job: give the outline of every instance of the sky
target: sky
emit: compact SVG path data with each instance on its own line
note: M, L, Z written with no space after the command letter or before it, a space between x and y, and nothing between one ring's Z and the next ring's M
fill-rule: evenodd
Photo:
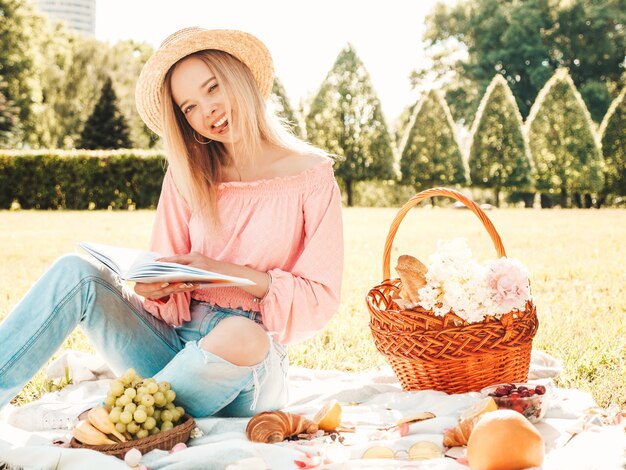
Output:
M379 97L386 120L391 124L404 109L418 98L416 92L411 90L409 74L423 59L424 19L437 2L433 0L255 0L226 0L219 2L200 0L96 0L96 39L113 43L126 39L147 42L156 48L168 35L181 28L195 26L211 29L239 29L254 34L266 44L273 57L276 74L284 86L293 107L297 109L302 99L314 96L338 55L347 43L351 43L370 74L374 88Z

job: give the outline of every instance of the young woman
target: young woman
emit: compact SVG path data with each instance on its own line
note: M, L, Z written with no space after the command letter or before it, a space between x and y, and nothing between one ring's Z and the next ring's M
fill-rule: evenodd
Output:
M77 325L82 327L90 341L118 375L131 366L142 376L169 381L177 394L177 402L195 417L213 415L246 416L283 407L287 400L286 377L286 352L284 345L308 339L327 323L338 308L342 275L343 251L340 195L329 158L287 132L265 106L274 80L272 61L267 49L257 38L240 31L187 28L169 36L143 67L136 89L137 108L145 123L163 139L168 165L153 227L151 249L163 254L165 260L250 279L255 286L209 288L189 283L136 283L133 292L100 263L76 254L61 257L40 279L0 326L0 407L7 403L52 355Z

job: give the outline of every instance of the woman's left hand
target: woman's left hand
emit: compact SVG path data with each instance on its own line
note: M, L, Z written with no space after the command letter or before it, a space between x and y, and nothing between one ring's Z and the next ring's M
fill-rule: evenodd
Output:
M160 258L157 261L176 263L184 265L187 265L201 269L214 272L220 272L220 266L222 263L216 260L207 257L197 252L190 252L192 253L176 255Z

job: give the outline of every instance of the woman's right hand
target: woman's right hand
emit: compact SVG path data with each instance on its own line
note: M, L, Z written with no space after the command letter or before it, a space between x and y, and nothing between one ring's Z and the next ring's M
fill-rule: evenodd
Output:
M166 302L169 298L171 294L179 293L190 292L198 288L198 284L175 282L170 283L166 282L148 283L143 283L137 282L134 287L135 293L147 299L155 300L159 300Z

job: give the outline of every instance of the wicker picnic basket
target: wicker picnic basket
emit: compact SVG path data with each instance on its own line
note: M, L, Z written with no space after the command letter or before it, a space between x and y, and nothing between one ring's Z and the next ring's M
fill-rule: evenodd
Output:
M106 445L92 445L82 444L73 437L70 442L70 447L88 449L94 450L123 459L125 455L130 449L135 448L139 450L143 454L155 449L165 450L168 451L177 444L182 442L185 443L189 440L191 432L195 426L195 421L190 415L184 415L180 422L170 430L164 431L157 434L138 439L131 440L121 443Z
M466 206L480 219L491 238L499 258L506 255L501 239L492 223L480 207L458 191L446 188L434 188L417 193L401 208L392 223L385 244L383 258L383 282L369 291L366 301L370 314L370 327L377 349L391 365L404 390L432 389L452 393L461 393L480 390L486 386L498 383L526 381L529 369L532 340L538 328L536 309L532 302L527 302L524 312L510 312L498 319L489 316L484 322L469 324L451 312L441 318L418 306L411 309L401 309L393 299L401 287L401 279L390 279L390 257L393 240L401 222L409 210L425 199L437 196L446 196L458 200Z

